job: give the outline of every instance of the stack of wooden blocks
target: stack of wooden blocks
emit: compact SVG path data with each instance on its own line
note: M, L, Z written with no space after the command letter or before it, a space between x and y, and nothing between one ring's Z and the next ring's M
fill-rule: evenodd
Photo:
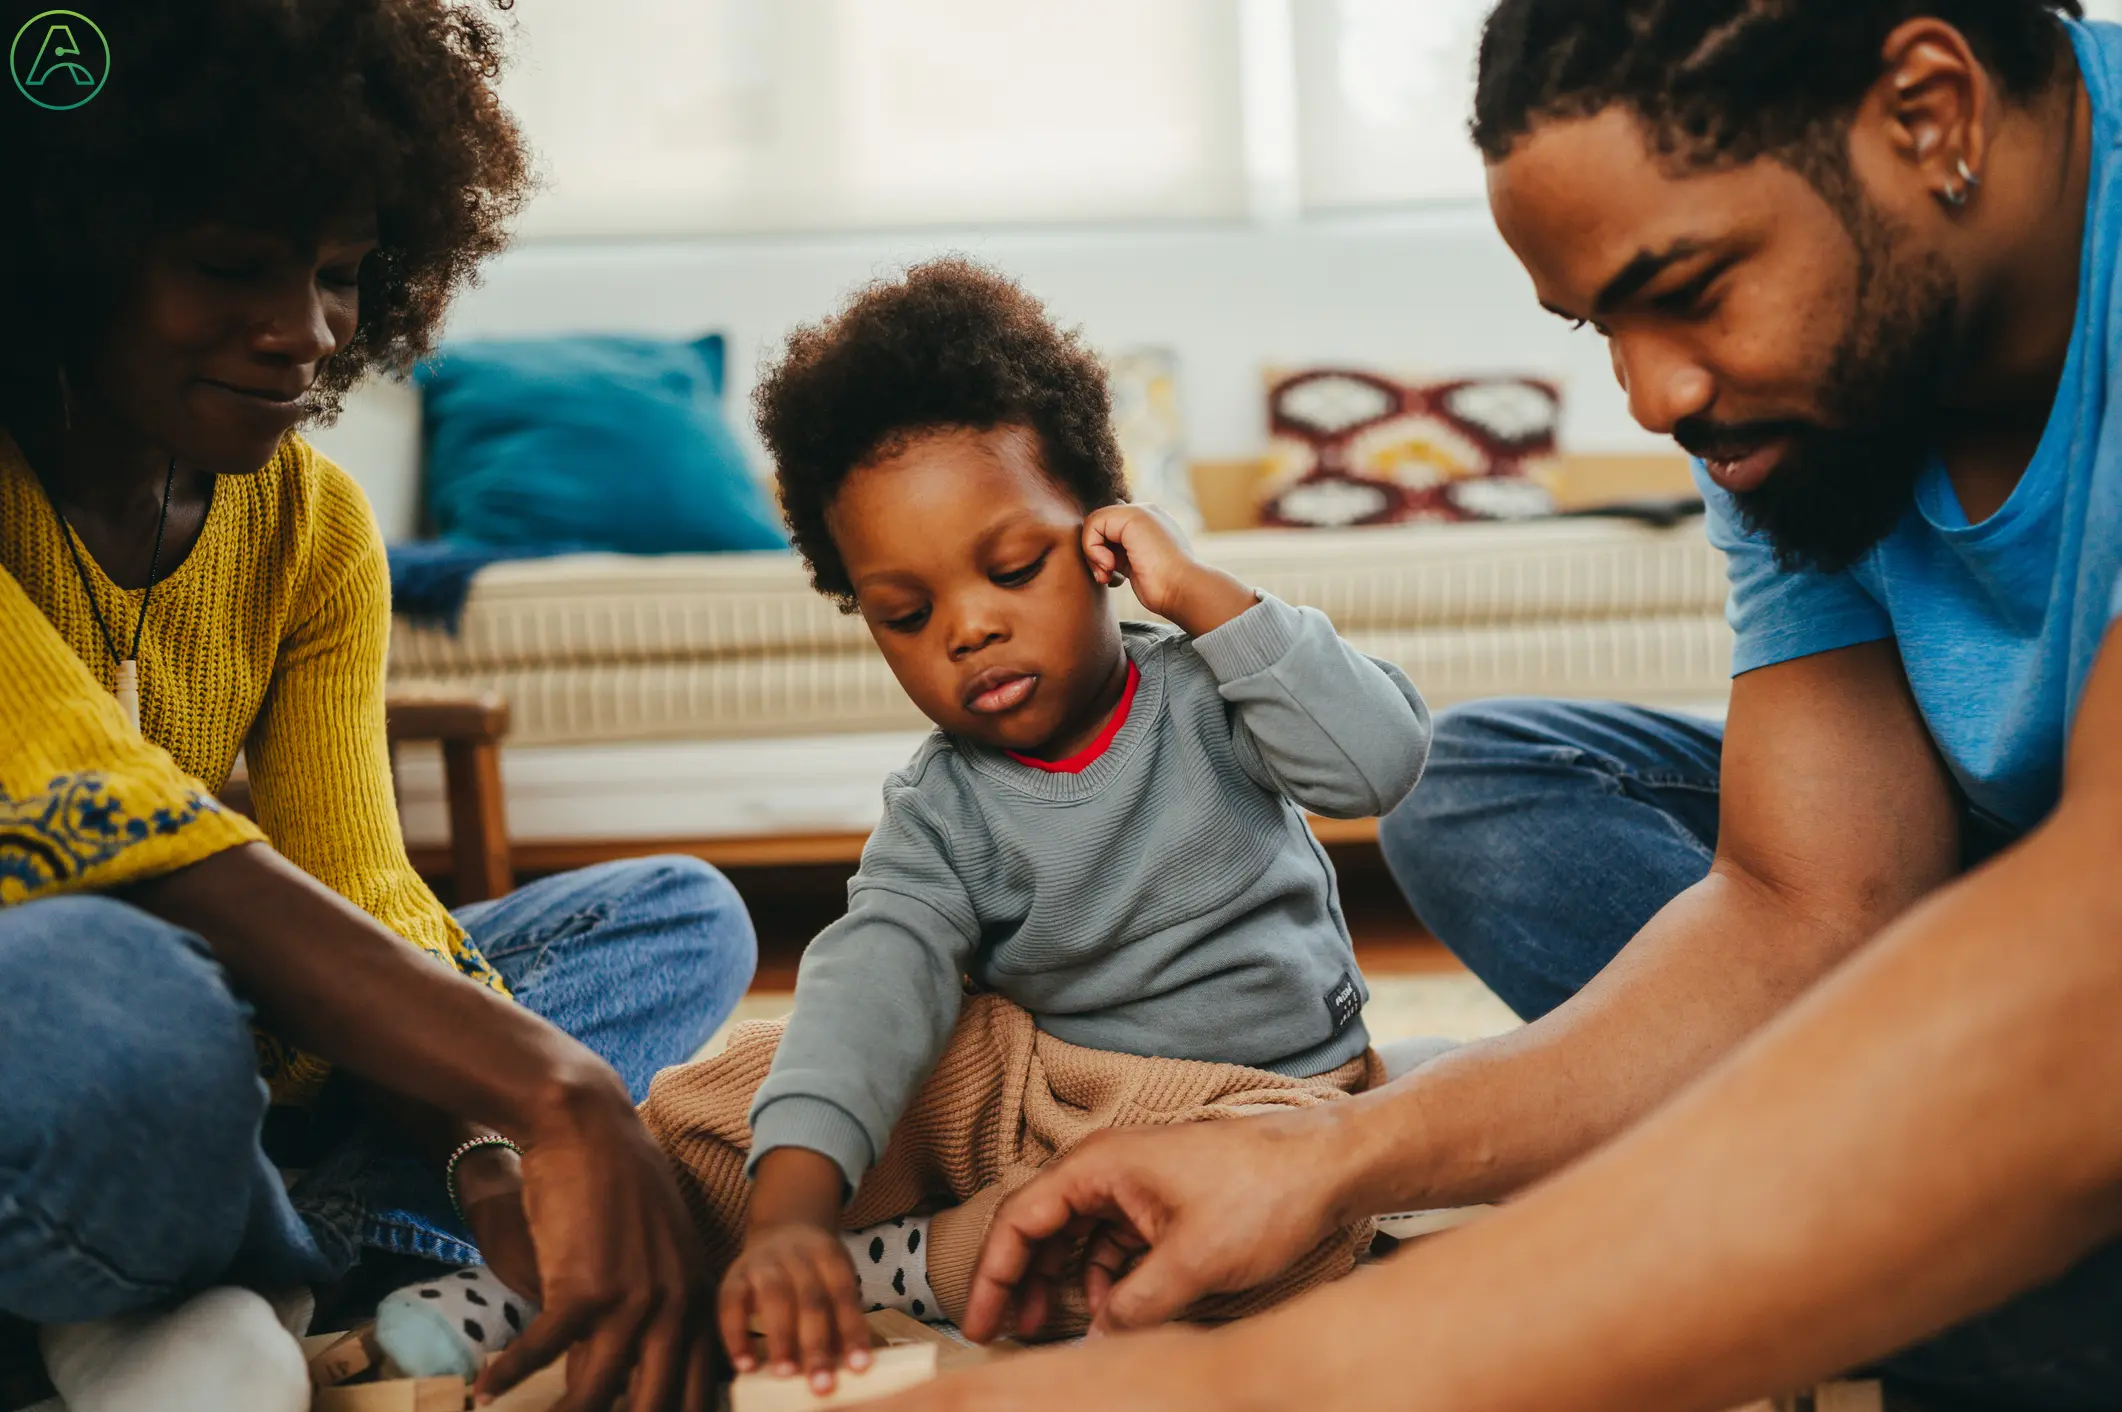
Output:
M913 1387L953 1368L968 1366L1015 1351L1018 1346L1005 1340L990 1348L972 1347L895 1310L867 1315L875 1351L872 1366L862 1374L841 1373L834 1393L819 1396L800 1378L777 1378L760 1372L738 1378L730 1389L729 1412L800 1412L858 1405ZM304 1342L314 1390L311 1412L464 1412L470 1405L470 1386L459 1377L411 1378L389 1377L369 1326L347 1333L314 1336ZM487 1405L490 1412L547 1412L565 1393L564 1370L554 1365Z
M973 1347L895 1310L867 1315L875 1350L873 1365L862 1374L842 1373L832 1394L818 1395L799 1377L783 1378L757 1373L738 1378L730 1389L729 1412L813 1412L859 1405L912 1388L945 1372L1016 1352L1019 1346L1004 1340L990 1348ZM378 1376L380 1361L370 1328L342 1335L322 1335L306 1341L315 1393L312 1412L463 1412L469 1405L470 1387L458 1378L399 1379ZM1790 1397L1759 1402L1734 1412L1886 1412L1887 1405L1878 1383L1836 1382ZM546 1412L564 1393L564 1374L558 1366L546 1369L488 1405L492 1412Z

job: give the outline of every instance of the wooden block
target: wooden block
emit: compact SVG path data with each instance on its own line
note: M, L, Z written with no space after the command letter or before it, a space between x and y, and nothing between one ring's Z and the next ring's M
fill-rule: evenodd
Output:
M415 1384L415 1412L465 1412L470 1400L469 1384L455 1377L439 1377L418 1380Z
M938 1372L938 1347L932 1342L891 1345L875 1350L871 1367L860 1374L840 1369L833 1393L816 1395L801 1376L781 1378L762 1372L738 1376L731 1388L731 1412L817 1412L821 1409L855 1406L910 1389L932 1380Z
M1883 1385L1877 1382L1837 1382L1822 1385L1815 1390L1813 1402L1814 1412L1884 1412Z
M468 1386L455 1376L422 1379L403 1379L324 1388L314 1394L311 1412L463 1412L468 1402Z
M312 1412L417 1412L414 1386L404 1379L318 1389L313 1395Z
M312 1388L320 1389L336 1386L381 1365L382 1356L374 1336L374 1326L372 1322L336 1336L323 1336L329 1340L321 1350L310 1352L311 1340L304 1340Z
M885 1309L866 1314L864 1318L871 1331L873 1343L878 1346L907 1343L929 1343L940 1347L953 1344L952 1340L932 1326L916 1319L904 1311L893 1309Z
M564 1396L566 1389L565 1361L561 1360L538 1371L487 1405L487 1412L546 1412Z
M1882 1385L1875 1382L1836 1382L1822 1385L1807 1391L1753 1403L1732 1412L1884 1412L1885 1404Z
M886 1309L865 1315L874 1343L879 1346L912 1344L933 1346L937 1351L938 1367L944 1371L981 1364L996 1356L1021 1351L1024 1345L1010 1339L998 1339L987 1345L977 1345L950 1335L901 1311Z

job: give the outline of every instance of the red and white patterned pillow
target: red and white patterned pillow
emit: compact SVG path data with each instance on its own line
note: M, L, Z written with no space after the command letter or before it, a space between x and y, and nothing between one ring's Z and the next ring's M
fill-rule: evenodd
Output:
M1317 368L1275 377L1269 388L1270 467L1262 522L1283 527L1337 527L1419 521L1515 520L1552 514L1554 507L1549 491L1526 473L1531 464L1555 454L1561 395L1553 384L1536 379L1504 377L1416 383L1351 369Z

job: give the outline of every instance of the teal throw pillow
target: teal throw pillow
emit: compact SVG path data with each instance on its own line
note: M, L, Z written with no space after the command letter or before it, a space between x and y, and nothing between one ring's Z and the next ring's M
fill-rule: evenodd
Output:
M415 372L425 414L427 511L435 533L450 540L513 548L560 545L641 554L773 549L788 543L770 499L751 473L722 409L724 345L720 334L687 342L616 336L451 342Z

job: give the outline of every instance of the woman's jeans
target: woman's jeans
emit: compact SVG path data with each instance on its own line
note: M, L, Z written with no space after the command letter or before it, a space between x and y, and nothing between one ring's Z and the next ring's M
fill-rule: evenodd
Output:
M245 1006L200 938L108 896L34 900L0 913L0 1313L45 1323L101 1317L229 1281L270 1288L339 1278L367 1245L467 1264L478 1255L451 1210L438 1173L339 1104L342 1123L294 1143L275 1141L289 1111L268 1109ZM504 898L464 908L457 916L523 1005L584 1042L613 1065L638 1102L656 1070L688 1059L720 1025L748 987L756 958L752 928L740 898L719 872L688 858L619 862L535 882ZM310 1146L315 1163L287 1186L289 1147Z
M1522 1017L1533 1020L1565 1001L1602 969L1658 910L1707 874L1717 843L1721 726L1698 718L1609 704L1499 699L1440 713L1426 778L1380 830L1386 858L1403 892L1428 927ZM1990 1406L2058 1411L2122 1407L2122 1244L2098 1251L2059 1281L1885 1363L1886 1374L1917 1388ZM1963 853L1970 865L2011 842L1996 821L1969 812L1963 819Z

